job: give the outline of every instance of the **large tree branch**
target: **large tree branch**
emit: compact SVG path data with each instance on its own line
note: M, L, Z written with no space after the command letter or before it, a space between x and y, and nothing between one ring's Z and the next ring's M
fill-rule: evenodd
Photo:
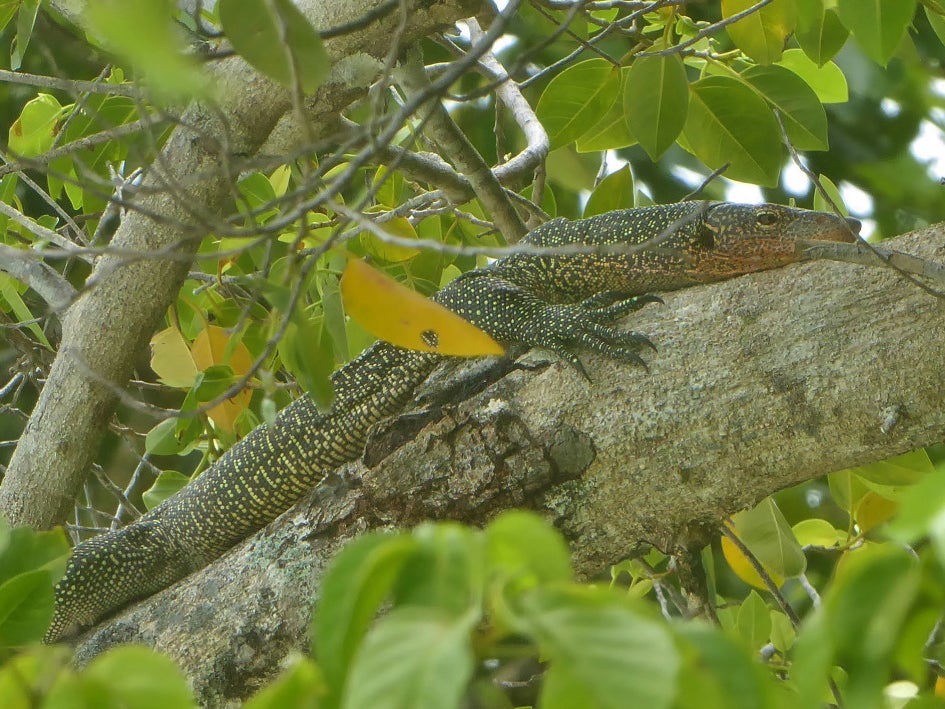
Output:
M268 81L236 57L218 64L212 82L216 99L213 107L197 104L189 108L149 172L138 207L126 217L112 241L114 249L147 257L134 259L116 255L103 257L97 264L89 287L64 316L62 345L0 487L0 511L12 524L46 528L64 520L93 458L115 404L117 390L125 385L135 360L170 303L176 298L208 221L222 212L237 176L228 166L232 155L253 155L291 104L289 91ZM425 0L409 18L402 39L409 43L470 14L476 3L469 0ZM357 31L325 41L332 62L358 54L381 58L390 48L390 30L382 20ZM307 0L298 3L317 27L337 27L358 18L378 4L377 0L319 2ZM318 96L325 115L335 117L353 98L351 89L340 84L322 87ZM64 15L78 17L84 3L71 0L57 7Z
M422 519L458 519L477 525L512 505L541 511L567 535L580 573L593 577L646 542L670 550L701 543L723 516L750 506L776 490L831 472L939 442L945 429L945 392L941 385L941 342L945 329L942 303L889 271L821 261L667 295L665 306L650 306L633 317L633 327L650 336L660 349L649 358L650 372L587 355L591 384L562 363L543 365L536 355L478 395L395 420L369 447L370 469L360 462L350 464L277 521L209 567L100 626L78 648L80 662L119 642L137 641L156 646L174 658L191 678L202 701L213 704L245 696L274 674L289 651L305 647L312 598L317 597L323 569L341 544L367 529L410 526ZM945 227L940 225L889 243L891 247L937 261L945 261ZM400 448L388 441L407 439Z

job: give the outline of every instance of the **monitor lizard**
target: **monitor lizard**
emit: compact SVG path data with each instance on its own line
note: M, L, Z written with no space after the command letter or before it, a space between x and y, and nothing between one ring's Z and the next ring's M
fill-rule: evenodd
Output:
M612 322L655 299L651 294L722 280L803 260L795 239L855 242L860 222L828 214L768 204L756 206L696 201L616 211L582 220L554 219L532 230L522 242L537 248L513 254L456 278L433 297L501 342L550 349L583 371L577 350L585 348L631 363L642 363L638 350L650 343L643 335L614 328ZM92 538L77 545L56 588L56 607L45 642L69 638L132 601L147 597L210 563L232 546L277 517L339 465L360 455L372 426L399 411L444 355L407 350L380 341L332 375L335 399L329 412L320 411L308 396L302 396L280 412L273 424L256 428L182 490L124 528Z

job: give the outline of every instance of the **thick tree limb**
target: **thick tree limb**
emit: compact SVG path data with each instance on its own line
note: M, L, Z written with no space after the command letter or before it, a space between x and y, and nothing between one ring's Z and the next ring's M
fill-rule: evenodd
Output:
M228 166L232 155L253 155L291 104L289 91L266 80L236 56L217 65L212 83L216 93L215 106L194 105L185 113L183 123L170 137L143 186L139 212L130 212L111 241L116 250L137 252L142 258L103 256L91 278L93 284L64 315L62 346L0 488L0 511L12 524L48 528L66 518L114 408L117 389L125 385L135 360L182 284L208 221L220 214L237 176ZM426 0L411 15L402 38L408 43L471 14L477 3L470 0ZM382 56L389 50L390 30L380 21L360 30L325 41L331 61L358 54ZM358 18L378 4L376 0L319 2L307 0L298 3L318 27L337 27ZM352 90L340 84L321 88L318 98L325 114L333 117L353 99ZM77 0L61 1L57 7L66 17L78 16L84 4Z
M78 648L80 663L118 642L145 642L171 655L191 678L201 700L214 706L247 696L279 670L279 664L291 651L306 647L311 602L326 564L343 543L367 529L409 526L423 519L457 519L478 525L511 506L540 510L567 535L579 573L592 577L647 542L668 550L702 543L723 516L752 505L774 491L826 473L940 442L945 428L945 392L941 385L941 343L945 330L945 309L940 302L889 271L820 261L668 295L665 306L650 306L633 317L632 326L651 337L660 350L649 358L650 372L587 356L590 384L564 364L543 365L536 354L484 392L426 413L427 425L416 433L417 414L400 418L369 446L368 457L377 465L351 464L285 515L211 566L99 627ZM888 243L890 247L939 262L945 261L945 226L940 225ZM387 442L399 436L409 441L400 448Z

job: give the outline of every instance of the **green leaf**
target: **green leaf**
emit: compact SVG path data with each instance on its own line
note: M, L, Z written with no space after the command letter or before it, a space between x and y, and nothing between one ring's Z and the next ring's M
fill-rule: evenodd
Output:
M378 622L368 634L353 663L341 706L352 709L413 709L417 707L448 709L459 706L473 671L473 657L470 634L478 618L476 613L458 617L429 608L396 608Z
M93 660L81 675L83 685L105 694L111 701L103 702L104 706L124 706L139 709L165 709L170 706L182 709L196 706L187 682L175 664L166 656L143 646L125 645L111 650Z
M781 66L756 66L748 69L742 75L765 99L773 108L779 111L786 131L792 143L797 150L828 150L827 122L826 113L816 94L806 82L793 72Z
M634 203L634 191L633 178L628 164L607 176L595 187L588 200L583 213L584 218L616 210L632 208Z
M333 390L329 379L334 363L329 342L321 339L321 329L312 323L302 309L296 308L283 336L277 347L283 365L298 379L299 383L320 409L327 410L333 399Z
M265 687L243 704L244 709L283 709L289 707L293 709L317 709L321 703L317 700L328 691L319 669L312 660L306 657L296 657L291 667L283 672L275 681Z
M330 686L337 691L344 681L350 662L379 606L392 589L403 566L417 548L417 540L407 534L389 535L375 533L365 535L347 544L333 559L322 584L321 597L313 622L313 650Z
M42 569L17 574L0 585L0 647L14 647L41 640L52 618L54 605L53 576L50 571Z
M623 101L616 99L607 112L582 135L576 139L576 152L596 152L608 150L614 150L636 144L637 140L630 131L624 115ZM620 95L625 95L627 82L629 78L630 67L621 67L621 86ZM549 193L546 187L545 194Z
M41 569L45 569L56 574L60 573L64 565L65 559L69 552L69 545L61 528L48 531L37 532L28 527L9 528L5 526L0 546L0 584L21 573Z
M7 24L11 21L13 17L16 13L20 5L20 0L0 0L0 31L6 28Z
M736 618L737 626L739 633L745 640L749 648L758 652L768 641L771 630L770 610L757 591L752 590L740 606Z
M159 504L174 495L190 482L190 477L180 472L173 470L167 470L161 472L149 489L142 494L142 499L147 510L151 510Z
M10 151L19 157L35 157L46 152L51 148L60 128L60 121L68 109L61 106L54 96L42 93L26 103L19 116L10 127L8 135L8 146Z
M733 518L736 534L767 570L785 578L797 577L806 570L806 558L785 518L773 500L769 496L753 509L735 514Z
M30 41L40 5L40 0L21 0L17 21L17 34L12 43L10 68L15 71L20 69L22 60Z
M847 536L846 532L836 529L829 521L819 518L809 518L800 521L792 527L792 531L799 544L803 547L812 546L812 547L831 548L843 543Z
M45 334L36 322L33 322L35 318L17 290L14 279L6 273L0 272L0 296L21 323L31 323L25 326L36 338L39 343L52 351L52 347Z
M328 74L329 60L318 32L290 0L220 0L218 7L221 24L236 52L258 71L285 86L299 86L304 93L312 93L323 83Z
M843 200L838 188L829 177L822 174L818 176L818 181L823 190L833 203L831 205L819 188L814 190L813 210L825 212L835 212L835 206L839 209L842 215L849 216L849 213Z
M780 59L787 39L794 31L796 20L795 5L793 0L772 0L774 1L738 21L726 26L726 31L736 46L757 63L767 65ZM752 7L757 4L756 0L722 0L721 5L723 18L728 18Z
M835 10L826 6L825 0L796 0L798 15L795 37L804 53L819 66L822 66L836 55L844 45L849 34L848 30L843 25Z
M922 448L914 451L885 460L850 469L850 471L870 482L885 486L912 486L924 478L934 469L927 452Z
M147 452L156 455L175 455L184 451L192 442L191 436L186 435L189 426L179 431L178 419L168 418L155 425L146 435L145 446Z
M485 557L481 535L462 525L449 523L419 525L412 533L417 542L415 550L403 567L395 591L395 604L401 605L433 607L457 615L467 612L479 612L485 579Z
M754 91L736 79L722 76L710 76L691 85L692 96L684 134L689 146L696 156L712 170L730 164L723 176L770 187L777 184L783 154L779 128L769 107Z
M942 15L935 12L930 6L926 5L924 8L926 16L930 25L942 44L945 45L945 16Z
M84 16L88 28L96 38L142 73L159 97L170 100L188 99L203 92L205 88L204 77L195 58L186 52L183 36L172 17L175 4L169 0L98 0L87 4Z
M630 130L643 147L651 159L655 161L673 144L685 125L689 100L689 92L685 68L679 55L640 57L631 66L628 80L623 91L623 108Z
M882 66L886 66L889 60L895 53L906 32L915 13L916 0L870 0L866 3L862 0L838 0L838 8L840 18L869 57Z
M533 513L512 510L504 512L488 525L485 531L490 575L499 577L519 591L532 588L539 584L570 581L573 577L569 550L560 534L545 521Z
M698 623L682 623L674 628L683 645L692 651L684 653L686 663L681 674L685 679L679 683L681 695L676 705L681 709L706 709L711 706L720 709L750 709L773 706L768 700L768 680L759 670L759 662L742 645L718 630Z
M541 706L545 709L560 709L578 706L591 708L614 709L636 706L658 709L672 706L676 691L677 676L681 660L666 626L640 616L627 607L626 602L606 589L573 587L559 590L539 588L523 597L522 612L530 635L538 641L542 653L551 663L541 697Z
M887 525L886 532L890 537L906 545L912 545L925 536L929 537L941 565L945 567L945 470L941 468L935 474L927 475L902 497L898 515Z
M620 89L620 71L605 59L591 59L569 67L554 78L544 90L536 108L537 117L546 130L553 150L566 145L575 140L607 113L616 100Z
M889 662L903 628L903 624L917 592L920 578L918 563L909 551L894 544L868 545L846 555L843 563L839 566L832 586L823 601L822 610L824 621L835 648L835 661L843 666L847 674L847 683L844 691L847 704L852 707L880 707L881 688L887 683L891 668Z
M798 49L788 49L784 54L778 64L790 70L802 78L814 91L821 103L844 103L849 99L848 86L844 74L835 63L829 62L820 68L805 55L803 51Z

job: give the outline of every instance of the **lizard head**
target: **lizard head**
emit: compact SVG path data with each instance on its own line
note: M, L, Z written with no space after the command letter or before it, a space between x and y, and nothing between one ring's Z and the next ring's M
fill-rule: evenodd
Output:
M779 267L803 259L796 247L797 240L817 240L843 242L855 242L861 225L859 221L831 214L787 207L773 204L747 205L720 202L708 204L702 216L703 234L706 250L692 255L695 259L696 270L704 280L719 280L743 274Z
M123 529L104 534L77 545L67 562L64 576L56 586L54 615L44 638L45 644L72 638L93 625L114 609L155 592L168 584L163 580L170 566L168 546L154 522L141 520Z

